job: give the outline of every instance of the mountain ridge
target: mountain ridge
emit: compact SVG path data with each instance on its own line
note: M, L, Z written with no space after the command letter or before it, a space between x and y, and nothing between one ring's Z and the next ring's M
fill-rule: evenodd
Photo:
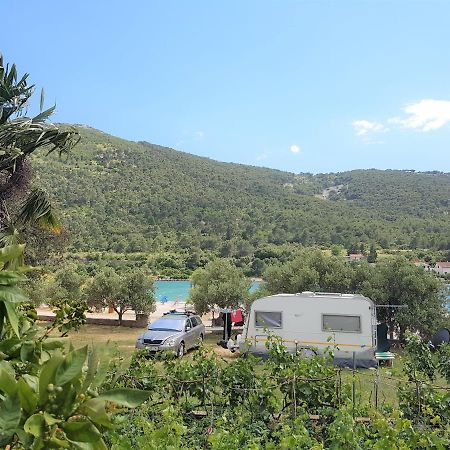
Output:
M450 173L365 169L323 174L296 173L255 166L219 161L142 141L129 141L115 137L91 127L77 125L82 140L69 158L57 159L40 155L33 158L37 184L47 188L58 202L72 237L72 251L96 250L124 252L187 251L191 248L224 256L236 255L243 257L254 255L257 249L269 245L326 245L341 244L346 248L373 243L385 248L433 248L446 251L450 246L450 228L448 216L450 209ZM338 191L330 191L327 199L319 198L325 189L341 185Z

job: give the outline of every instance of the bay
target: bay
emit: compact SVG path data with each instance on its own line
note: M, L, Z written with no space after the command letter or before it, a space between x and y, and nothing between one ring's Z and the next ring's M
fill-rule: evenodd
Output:
M189 295L189 289L191 288L191 284L190 280L155 280L155 298L159 301L173 301L177 300L180 302L184 302L188 299ZM258 288L262 283L258 281L254 281L251 283L250 292L251 292Z

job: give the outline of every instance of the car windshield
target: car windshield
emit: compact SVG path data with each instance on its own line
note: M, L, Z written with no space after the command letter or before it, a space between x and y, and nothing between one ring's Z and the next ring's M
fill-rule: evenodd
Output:
M165 318L163 319L159 319L154 322L150 324L148 329L152 331L183 331L184 319L177 319Z

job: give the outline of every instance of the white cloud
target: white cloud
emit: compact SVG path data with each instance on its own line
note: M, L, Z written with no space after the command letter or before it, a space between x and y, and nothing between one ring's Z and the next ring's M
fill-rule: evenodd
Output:
M357 136L367 136L372 133L385 132L389 130L381 123L373 121L363 120L356 120L352 122L352 124Z
M436 130L450 123L450 101L428 99L424 99L406 106L402 110L409 116L405 118L396 117L389 119L389 123L399 124L406 128L414 129L425 132Z
M204 131L203 131L200 130L195 132L195 137L199 140L203 139L205 135Z
M298 145L294 144L290 146L290 151L295 154L299 153L301 149L300 148Z

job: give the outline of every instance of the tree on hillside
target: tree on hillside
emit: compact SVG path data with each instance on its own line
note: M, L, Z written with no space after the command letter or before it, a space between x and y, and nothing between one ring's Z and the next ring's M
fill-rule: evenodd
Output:
M354 286L356 282L361 283L361 279L356 280L354 276L356 272L352 265L346 263L339 257L325 255L321 250L302 250L294 259L284 264L271 266L265 272L263 277L266 281L266 287L267 291L273 294L280 293L295 293L305 291L316 291L349 293L354 291ZM363 277L367 267L359 270L359 278Z
M344 249L342 245L338 245L336 244L331 246L331 254L334 256L341 256L343 253Z
M404 258L398 257L379 262L372 272L370 283L361 289L361 293L369 297L377 304L397 306L406 306L406 308L378 308L377 312L378 320L386 320L391 331L398 331L400 338L404 337L406 330L418 331L424 336L429 336L443 325L445 314L444 305L445 301L442 282L433 274L416 267Z
M223 308L228 307L237 307L242 304L246 303L249 295L250 282L239 269L234 266L228 259L218 259L207 264L205 268L198 269L193 273L192 280L193 287L190 292L190 299L194 306L197 314L204 314L216 305Z
M374 244L372 243L370 247L370 250L368 255L367 260L369 263L375 263L377 259L378 255Z
M96 274L92 279L85 290L86 299L89 305L98 308L112 307L117 314L119 321L119 325L122 325L123 316L126 311L133 310L138 314L148 314L153 311L155 307L153 279L143 271L139 269L135 269L119 274L108 266Z
M27 223L38 223L50 229L58 229L59 225L53 213L45 192L38 189L29 192L29 183L31 179L31 170L27 160L30 155L39 150L45 150L48 154L54 152L61 154L68 152L79 140L78 134L72 130L63 129L48 122L49 117L54 113L55 106L43 111L44 97L41 91L40 114L30 118L23 114L34 91L34 85L27 85L28 74L18 77L15 64L5 65L0 53L0 227L4 232L9 233L15 228ZM21 200L23 204L18 208ZM10 215L16 213L15 218Z

